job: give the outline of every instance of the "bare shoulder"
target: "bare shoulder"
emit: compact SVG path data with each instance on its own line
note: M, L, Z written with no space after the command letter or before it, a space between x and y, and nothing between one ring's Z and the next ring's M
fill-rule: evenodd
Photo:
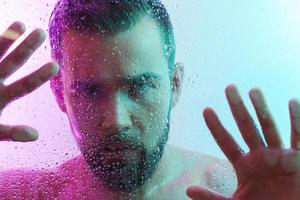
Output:
M225 195L231 195L235 190L237 183L236 176L233 168L229 161L222 159L218 158L214 156L186 149L174 146L168 147L174 151L178 155L178 159L183 163L185 168L186 174L189 178L188 183L192 185L197 185L211 189Z
M8 169L0 171L0 192L3 197L7 197L8 199L12 198L11 195L14 195L14 198L19 199L38 199L47 188L51 188L51 183L57 184L59 179L56 172L54 168L49 170L47 169L43 170L27 168L16 168L12 169Z
M64 179L66 187L81 187L81 183L87 185L92 184L92 179L93 175L85 161L85 160L81 154L67 160L59 165L58 167L59 173L60 176Z
M3 182L7 183L19 181L20 182L29 182L34 183L38 181L39 177L46 175L49 172L42 170L27 168L14 168L12 169L8 169L0 171L0 184L4 183Z
M200 174L204 175L206 173L204 173L206 169L210 169L217 163L223 162L227 164L227 163L225 160L223 161L211 155L198 152L182 148L183 147L178 147L173 145L169 145L168 147L173 154L176 155L177 159L181 161L184 161L185 167L185 168L190 167L199 169Z
M59 170L60 176L66 177L70 177L70 175L75 176L77 173L82 175L82 172L85 170L87 170L87 168L86 164L82 155L78 155L76 156L71 158L60 164L57 168Z
M180 156L190 160L190 161L197 162L199 163L197 164L202 164L213 163L218 161L221 160L211 155L202 153L195 151L190 150L180 147L172 145L168 145L168 148L175 152L176 152L177 155L181 155Z
M235 172L231 164L228 160L217 158L213 158L213 162L207 163L207 165L205 169L205 173L207 185L208 188L212 190L222 194L228 196L232 195L236 189L237 185L237 180Z
M166 152L167 162L162 163L161 165L167 166L168 170L165 174L167 174L167 177L172 177L170 182L175 183L179 183L183 185L198 185L203 187L207 187L207 177L205 172L207 168L215 163L217 159L209 155L193 151L172 145L167 145L165 150Z

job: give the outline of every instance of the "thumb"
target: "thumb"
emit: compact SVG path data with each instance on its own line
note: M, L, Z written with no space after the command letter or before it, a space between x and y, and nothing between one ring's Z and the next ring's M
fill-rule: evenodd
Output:
M230 200L230 198L222 196L222 195L215 193L207 189L197 186L190 186L186 191L187 196L194 200Z

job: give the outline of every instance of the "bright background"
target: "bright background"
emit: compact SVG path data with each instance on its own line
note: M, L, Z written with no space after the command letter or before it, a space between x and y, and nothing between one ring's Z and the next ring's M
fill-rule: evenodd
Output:
M211 137L202 117L202 111L207 105L215 108L224 124L228 128L241 144L245 148L227 105L223 89L230 83L236 83L252 114L253 112L248 95L249 88L259 86L263 91L286 145L289 145L289 129L288 100L293 97L300 97L299 77L300 55L300 0L252 0L247 1L229 0L225 1L209 0L164 0L169 11L174 25L177 44L177 60L185 63L185 78L182 96L179 104L173 111L169 143L185 148L222 157L223 155ZM43 168L53 166L80 153L71 134L66 116L59 111L49 87L49 83L47 83L31 94L14 102L5 109L1 117L1 123L30 125L36 128L40 134L39 141L26 143L0 142L0 169L15 167L30 167ZM48 20L56 0L41 1L37 0L0 0L0 33L15 20L22 20L27 26L26 37L32 29L39 27L47 30ZM27 64L11 77L7 82L7 84L33 71L50 60L50 48L48 39L34 55Z

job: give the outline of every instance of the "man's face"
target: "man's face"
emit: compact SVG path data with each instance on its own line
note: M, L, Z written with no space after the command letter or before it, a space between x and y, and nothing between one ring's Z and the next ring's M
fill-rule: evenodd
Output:
M168 69L168 63L163 50L162 36L156 23L149 17L144 17L141 21L127 31L108 36L104 36L98 33L83 34L75 31L70 31L65 34L63 40L63 65L62 76L64 92L64 100L68 117L77 142L88 164L95 176L112 189L126 191L132 191L144 183L146 179L150 178L161 156L169 132L169 115L171 104L171 86Z

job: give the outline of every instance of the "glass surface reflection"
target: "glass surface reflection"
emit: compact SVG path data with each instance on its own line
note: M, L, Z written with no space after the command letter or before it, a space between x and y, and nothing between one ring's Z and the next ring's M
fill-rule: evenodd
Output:
M222 151L229 161L217 158L197 151L205 152L205 147L218 148L214 143L207 143L202 136L201 148L184 148L190 145L198 146L197 137L181 136L186 144L177 146L181 141L174 142L178 136L198 129L187 130L192 122L187 121L188 117L177 115L177 121L172 122L172 115L184 107L178 107L180 97L186 98L195 94L200 99L206 100L207 96L220 95L217 88L225 87L222 81L229 83L234 82L248 86L256 82L250 78L267 75L261 68L258 75L255 69L218 67L218 72L210 70L210 66L202 67L200 73L184 75L186 70L182 62L175 60L175 43L173 26L164 4L157 0L140 1L62 0L54 4L48 27L51 58L60 65L52 62L46 64L28 76L20 75L14 79L8 80L42 44L46 36L43 30L35 29L16 47L11 45L25 32L25 25L20 22L13 23L1 36L0 44L1 108L8 107L11 102L32 92L50 79L50 86L58 108L65 118L68 124L55 127L59 117L52 117L51 110L44 111L45 103L37 107L32 103L22 104L19 112L24 113L24 106L32 105L33 109L45 116L33 117L46 132L41 133L40 139L36 130L26 126L15 126L1 125L1 140L5 141L24 142L40 140L35 146L31 142L14 146L22 150L32 148L30 156L44 149L45 144L60 143L49 153L39 153L47 160L53 159L52 163L42 167L37 163L21 163L21 169L12 164L10 169L3 170L0 179L0 197L4 199L162 199L227 199L221 195L232 196L236 199L299 199L298 183L299 158L299 123L300 107L297 100L291 100L289 104L291 127L291 149L285 149L260 90L254 87L249 94L262 130L260 134L244 105L236 86L232 84L226 87L226 97L239 130L232 138L224 128L211 108L205 108L204 113L205 122ZM211 52L203 46L214 44L204 40L201 51L193 51L193 55L206 55L213 52L213 56L207 57L216 62L215 55L219 55L217 48ZM241 48L243 43L236 42L228 47L224 55L230 55L230 49ZM213 97L212 104L216 104L216 108L224 106L226 100ZM42 136L57 129L62 139ZM206 94L197 95L198 83L205 83ZM198 31L198 20L194 19L186 33L191 33L193 28ZM181 132L176 137L171 135L171 124ZM231 54L224 64L233 63L236 59ZM273 83L261 78L263 88ZM56 152L65 156L62 162L55 156ZM184 38L187 46L192 43L193 38ZM8 112L14 125L17 117ZM191 88L184 88L183 83L186 79ZM195 114L195 104L188 108ZM247 145L240 148L240 141L244 141ZM184 89L192 93L183 96ZM248 58L241 51L240 58ZM183 119L188 124L182 124L179 119ZM240 4L240 8L252 5ZM35 102L35 98L28 97L31 102ZM233 29L232 34L241 33ZM248 74L241 79L242 72ZM192 63L199 65L195 58ZM229 22L237 22L229 17ZM219 32L214 27L211 32ZM3 147L13 145L6 143ZM203 7L211 5L207 2ZM67 148L73 145L73 150ZM15 159L13 154L11 160Z

